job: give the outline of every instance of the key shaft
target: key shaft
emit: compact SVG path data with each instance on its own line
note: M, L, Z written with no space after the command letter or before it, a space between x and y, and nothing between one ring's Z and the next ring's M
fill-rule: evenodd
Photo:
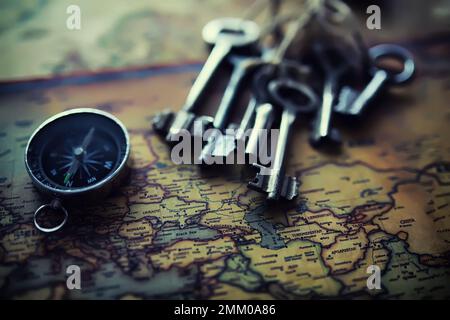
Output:
M357 97L352 104L349 109L348 113L352 115L357 115L362 114L365 108L374 98L380 90L386 83L388 79L388 75L386 71L382 70L378 70L375 74L369 83Z

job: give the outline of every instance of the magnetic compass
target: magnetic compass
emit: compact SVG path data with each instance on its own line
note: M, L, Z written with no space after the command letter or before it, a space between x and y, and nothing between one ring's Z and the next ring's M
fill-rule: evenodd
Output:
M58 230L65 224L68 215L67 211L60 203L66 199L72 202L96 198L105 195L119 182L126 172L126 164L130 153L129 137L125 126L116 118L108 113L94 109L86 108L79 108L60 113L48 119L32 134L25 151L25 166L36 187L42 192L53 197L53 201L49 204L44 205L36 210L34 220L36 226L40 231L51 232ZM63 220L57 226L49 227L44 227L37 222L38 216L46 210L60 210L64 216Z

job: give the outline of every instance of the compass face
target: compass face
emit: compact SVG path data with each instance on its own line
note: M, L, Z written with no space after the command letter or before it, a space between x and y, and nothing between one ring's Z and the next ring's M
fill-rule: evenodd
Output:
M55 193L74 193L87 191L105 183L118 173L123 166L127 159L129 151L128 136L124 128L117 119L106 113L97 111L93 109L75 109L55 116L43 124L35 133L30 140L26 152L26 163L28 171L37 184L48 191Z

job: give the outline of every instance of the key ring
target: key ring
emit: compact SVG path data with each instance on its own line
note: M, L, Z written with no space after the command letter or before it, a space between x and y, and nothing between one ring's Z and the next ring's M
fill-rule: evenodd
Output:
M292 80L288 78L272 80L269 84L269 91L273 99L277 104L289 106L289 107L297 110L303 113L307 113L315 111L318 103L318 99L316 95L312 89L308 86ZM289 99L283 97L282 90L284 89L291 90L301 94L305 97L307 102L303 104L293 102Z
M401 84L406 82L411 79L413 75L415 70L415 66L413 58L411 53L407 50L400 46L392 44L381 44L370 48L369 50L369 54L374 64L376 60L380 59L382 57L393 57L399 59L403 61L403 70L398 73L391 72L388 70L380 68L374 65L371 71L372 75L376 73L380 69L384 70L388 75L390 82L397 84Z
M310 74L311 72L310 68L306 65L302 65L293 61L286 60L278 64L276 63L270 63L262 66L255 74L252 84L252 91L256 98L260 102L267 102L271 100L271 95L268 91L268 86L269 82L280 77L283 78L289 78L294 75L300 79Z
M43 232L49 233L54 232L60 229L64 226L67 221L68 217L68 212L62 205L60 200L56 198L52 200L49 204L45 204L41 206L37 209L36 210L34 214L34 224L36 228ZM48 228L41 226L37 221L37 219L40 213L47 208L49 208L55 211L59 210L63 212L64 216L64 218L62 222L54 227Z

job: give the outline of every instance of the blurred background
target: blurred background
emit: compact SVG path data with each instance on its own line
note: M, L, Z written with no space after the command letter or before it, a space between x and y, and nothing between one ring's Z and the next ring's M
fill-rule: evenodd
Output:
M0 0L0 81L44 77L78 72L148 66L147 65L181 63L191 61L201 61L208 55L200 33L204 24L214 18L226 16L244 17L255 0L126 0ZM435 34L441 34L450 31L450 0L403 0L375 1L353 0L347 2L353 9L360 23L365 40L369 44L383 41L406 42ZM381 30L369 30L365 28L366 8L371 4L378 4L381 8ZM66 27L67 7L74 4L81 8L81 30L70 30ZM299 4L300 0L284 0L283 10L289 10ZM261 14L258 19L265 18Z

